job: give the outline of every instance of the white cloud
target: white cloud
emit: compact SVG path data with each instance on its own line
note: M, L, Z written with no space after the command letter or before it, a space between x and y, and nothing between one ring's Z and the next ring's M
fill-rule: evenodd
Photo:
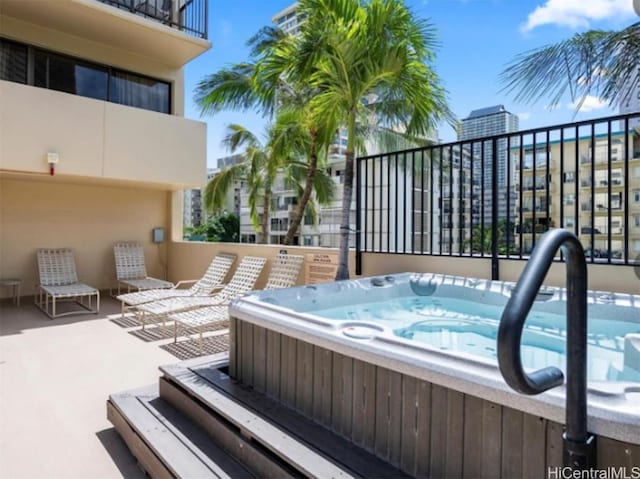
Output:
M543 25L550 24L569 27L574 29L580 27L588 27L591 21L605 20L610 18L617 19L629 16L635 16L631 0L546 0L543 6L538 6L529 16L526 23L522 26L522 30L526 32Z
M608 103L600 98L591 95L587 95L581 105L580 99L566 105L569 108L575 110L579 108L578 112L587 112L604 108L608 106Z
M526 121L530 119L531 115L531 113L529 112L520 112L522 113L517 113L517 115L521 121Z

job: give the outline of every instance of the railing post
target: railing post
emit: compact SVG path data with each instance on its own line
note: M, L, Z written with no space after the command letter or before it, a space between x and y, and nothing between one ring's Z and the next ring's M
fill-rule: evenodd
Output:
M361 187L362 183L361 178L361 168L360 166L361 162L360 158L356 158L355 162L356 164L355 192L356 208L356 220L355 243L355 274L359 277L362 273L362 262L361 239ZM365 181L365 187L367 186Z
M208 12L208 8L209 2L206 0L204 0L204 39L208 39L208 17L209 19Z
M544 234L535 248L504 310L499 326L497 344L499 368L507 384L520 393L534 395L563 384L565 376L557 367L547 367L527 374L523 369L520 347L524 324L558 248L562 248L566 261L567 304L566 308L567 324L566 368L567 372L565 415L566 428L563 437L563 453L564 465L574 470L593 469L596 461L596 449L595 438L587 432L587 272L583 247L576 236L567 230L557 229Z
M492 222L491 229L491 236L492 240L491 245L491 266L492 280L499 280L498 240L499 241L498 235L499 231L498 226L498 218L499 214L498 203L498 140L494 137L492 140L492 170L491 185L492 191L491 195L492 201L491 218Z

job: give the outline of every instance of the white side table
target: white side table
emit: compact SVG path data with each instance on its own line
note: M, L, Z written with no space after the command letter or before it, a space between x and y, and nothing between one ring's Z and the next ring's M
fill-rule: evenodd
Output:
M21 279L0 279L0 287L7 287L11 288L11 294L12 300L19 308L20 304L20 297Z

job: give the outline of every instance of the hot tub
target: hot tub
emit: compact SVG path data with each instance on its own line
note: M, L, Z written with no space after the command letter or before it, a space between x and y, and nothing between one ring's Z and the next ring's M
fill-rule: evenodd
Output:
M231 324L230 374L238 380L286 404L413 475L447 477L477 476L496 477L543 477L548 469L562 464L562 424L564 420L564 388L557 388L535 397L519 395L507 386L497 368L495 340L499 318L514 285L510 283L431 274L408 273L254 293L234 302L230 308ZM588 429L598 436L598 467L640 467L640 296L589 291ZM526 369L553 365L564 368L566 290L559 288L541 289L523 335L523 362Z

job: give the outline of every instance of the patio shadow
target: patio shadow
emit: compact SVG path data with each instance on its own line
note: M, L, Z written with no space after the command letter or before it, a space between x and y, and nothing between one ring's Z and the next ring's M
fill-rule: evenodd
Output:
M138 465L136 458L131 453L121 437L114 428L109 428L96 433L97 438L102 444L105 449L122 475L122 477L129 479L143 479L147 477Z

